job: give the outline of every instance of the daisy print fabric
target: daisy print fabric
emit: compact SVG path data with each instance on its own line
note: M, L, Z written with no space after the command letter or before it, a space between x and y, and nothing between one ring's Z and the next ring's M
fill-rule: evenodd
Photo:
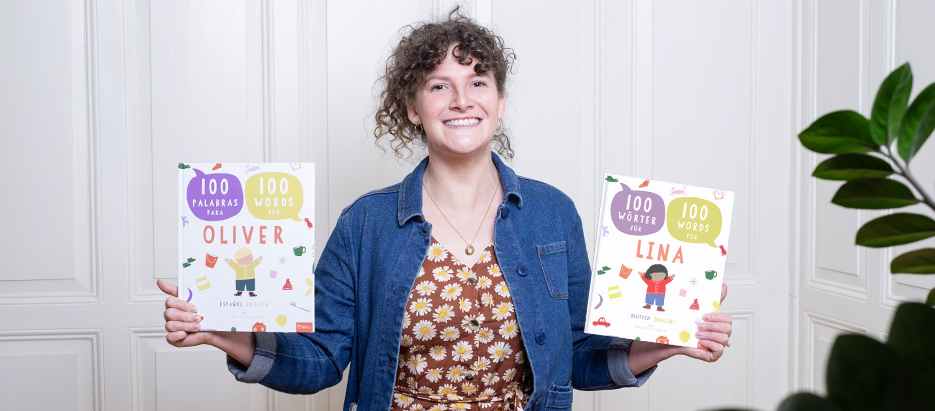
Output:
M522 410L528 399L529 388L524 384L527 364L512 298L495 256L493 244L489 244L481 252L479 261L471 267L462 264L432 237L432 242L410 295L404 319L399 362L392 409L412 411L443 410L488 410L495 411Z

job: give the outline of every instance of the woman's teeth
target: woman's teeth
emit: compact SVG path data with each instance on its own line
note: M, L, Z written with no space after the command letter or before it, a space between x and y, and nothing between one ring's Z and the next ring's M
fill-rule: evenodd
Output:
M463 119L451 120L444 122L445 125L450 127L463 126L468 126L477 124L480 120L476 118L472 118L470 119Z

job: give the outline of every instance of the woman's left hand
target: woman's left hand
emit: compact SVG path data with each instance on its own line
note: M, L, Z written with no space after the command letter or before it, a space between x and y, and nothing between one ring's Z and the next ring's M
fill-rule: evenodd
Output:
M683 347L683 355L709 362L717 361L723 354L725 348L728 344L732 329L732 316L724 313L710 313L703 316L703 322L698 325L698 330L696 334L699 344L707 348L707 350L698 348ZM722 283L721 303L727 295L727 285Z

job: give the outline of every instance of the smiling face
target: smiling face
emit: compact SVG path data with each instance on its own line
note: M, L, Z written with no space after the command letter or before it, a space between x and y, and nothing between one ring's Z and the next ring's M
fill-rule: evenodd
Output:
M478 75L474 70L477 58L471 55L471 65L461 65L451 55L456 46L450 46L446 57L435 70L428 74L424 85L416 91L414 101L407 105L409 119L414 124L420 124L424 127L427 147L430 155L468 154L489 151L489 144L505 111L505 97L498 92L493 73L489 71L483 75Z
M249 254L241 258L235 260L238 264L244 266L251 264L254 258L252 254Z
M652 281L660 281L664 280L667 276L667 274L662 272L655 272L650 274Z

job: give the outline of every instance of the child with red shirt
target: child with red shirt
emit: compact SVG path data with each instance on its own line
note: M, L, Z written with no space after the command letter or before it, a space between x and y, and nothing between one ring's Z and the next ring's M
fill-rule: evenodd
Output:
M665 311L663 307L665 298L666 285L675 279L675 274L669 276L666 267L660 264L653 264L644 274L640 276L647 285L647 290L644 308L649 310L652 305L657 305L657 310L663 312Z

